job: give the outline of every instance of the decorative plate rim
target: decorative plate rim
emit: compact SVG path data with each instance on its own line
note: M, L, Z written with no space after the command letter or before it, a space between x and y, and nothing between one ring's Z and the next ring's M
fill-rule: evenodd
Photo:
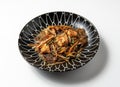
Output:
M96 52L89 61L84 64L83 66L79 66L74 69L71 70L71 69L63 71L61 71L62 72L70 71L75 70L79 68L84 66L85 65L94 58L99 49L100 43L100 38L99 33L97 29L91 21L90 21L86 18L78 14L72 12L64 11L53 11L51 12L47 12L42 14L35 17L25 24L25 25L20 32L19 36L18 39L18 47L21 54L24 59L26 60L21 51L19 44L19 40L21 36L20 35L22 32L22 31L27 24L36 18L46 14L55 13L61 12L62 13L63 12L71 14L74 14L81 17L87 21L93 26L97 33L98 38L97 39L99 40L97 44L98 44L98 47L96 48ZM43 68L43 69L40 70L42 70L52 72L60 72L60 71L50 71ZM37 68L36 66L32 64L31 65ZM27 61L29 64L31 63ZM39 69L41 68L38 68Z

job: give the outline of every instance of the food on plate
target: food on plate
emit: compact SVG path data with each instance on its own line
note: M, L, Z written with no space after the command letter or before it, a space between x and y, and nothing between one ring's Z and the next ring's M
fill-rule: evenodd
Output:
M88 40L85 30L80 28L74 28L70 26L62 25L58 25L54 26L49 26L41 31L34 39L35 39L35 42L27 45L31 47L39 54L39 55L42 60L44 61L44 65L46 66L50 65L61 64L65 62L69 62L70 59L75 58L76 58L76 55L82 51L84 49L88 42Z

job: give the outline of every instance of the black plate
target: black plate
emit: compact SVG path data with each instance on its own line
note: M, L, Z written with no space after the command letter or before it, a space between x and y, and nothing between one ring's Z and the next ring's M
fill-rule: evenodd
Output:
M33 19L25 25L21 32L20 31L19 39L18 43L20 51L26 61L27 61L32 65L40 69L46 70L52 72L61 72L73 70L78 68L84 65L92 59L96 53L98 49L99 45L99 36L97 31L94 25L89 21L85 18L81 16L70 12L65 12L60 11L56 12L52 12L40 15ZM59 64L47 67L45 66L43 66L43 62L36 52L31 47L27 46L27 44L32 43L34 43L34 37L39 34L41 30L47 27L49 25L65 25L72 26L74 28L81 28L85 29L86 32L88 37L88 44L82 52L75 58L70 60L70 64L69 64L66 62L62 64Z

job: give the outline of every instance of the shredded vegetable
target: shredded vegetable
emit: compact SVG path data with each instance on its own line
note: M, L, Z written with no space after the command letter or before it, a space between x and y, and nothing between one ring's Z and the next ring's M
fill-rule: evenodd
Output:
M40 55L42 55L42 58L40 58L44 61L45 65L51 65L60 64L66 62L70 62L68 61L72 58L76 58L76 56L78 52L83 50L87 44L88 42L87 36L85 30L80 28L76 28L76 29L69 26L64 25L61 25L57 26L49 26L41 31L35 38L35 42L27 45L31 47Z

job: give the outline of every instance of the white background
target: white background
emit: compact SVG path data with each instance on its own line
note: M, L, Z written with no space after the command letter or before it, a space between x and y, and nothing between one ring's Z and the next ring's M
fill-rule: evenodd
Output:
M120 87L120 49L120 16L120 0L0 0L0 87ZM18 49L18 40L19 34L21 30L27 22L28 22L33 18L39 15L47 12L51 12L52 11L68 11L76 13L81 15L85 17L91 21L97 28L101 38L101 42L99 50L93 60L83 67L74 71L66 73L49 73L42 71L40 71L34 68L27 63L22 57Z

